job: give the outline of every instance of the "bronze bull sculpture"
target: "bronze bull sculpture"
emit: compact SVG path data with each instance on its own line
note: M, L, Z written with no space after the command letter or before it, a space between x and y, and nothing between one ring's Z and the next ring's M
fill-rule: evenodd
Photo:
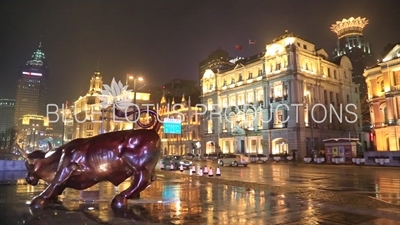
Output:
M28 171L26 181L31 185L37 185L40 178L44 180L48 185L42 193L32 199L30 204L31 208L44 208L61 194L65 188L72 188L78 190L83 190L103 181L108 181L117 186L129 177L133 177L130 187L120 193L114 197L111 204L113 208L119 208L127 206L127 200L133 198L149 186L155 179L155 167L161 154L160 143L160 138L157 133L160 127L160 123L156 112L152 110L141 111L149 114L152 118L149 124L145 125L137 121L138 125L143 128L153 128L151 129L127 130L107 133L88 138L84 138L76 139L55 149L52 149L47 152L39 151L34 151L28 154L23 150L19 148L20 153L26 160L25 164ZM121 116L121 111L116 111L117 116ZM129 112L131 114L136 112Z

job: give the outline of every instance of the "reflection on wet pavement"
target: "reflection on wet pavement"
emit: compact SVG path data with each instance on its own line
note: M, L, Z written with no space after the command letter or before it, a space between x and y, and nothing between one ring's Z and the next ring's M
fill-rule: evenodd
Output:
M50 209L34 212L35 217L30 214L27 203L45 187L43 185L36 187L24 185L14 185L0 186L0 218L7 224L104 224L240 224L355 224L376 224L378 218L381 223L390 224L400 220L400 214L393 211L378 211L378 209L360 210L350 205L337 205L327 202L320 202L305 198L301 198L285 193L272 193L267 190L256 190L194 180L189 178L175 179L159 177L157 181L142 193L140 199L129 201L130 205L128 210L113 211L109 207L112 197L117 193L127 188L130 184L126 181L117 188L108 183L102 183L84 191L79 191L67 189L60 198L63 204L55 205Z
M267 163L263 164L252 164L247 167L233 167L225 166L220 168L222 174L221 178L231 180L242 180L244 181L283 187L295 187L306 190L325 190L341 192L350 192L356 194L361 194L375 198L382 201L392 203L400 206L400 168L385 168L353 166L317 165L303 165L295 166L289 163ZM201 163L196 163L198 168L205 165L215 168L219 165L212 162L203 162Z

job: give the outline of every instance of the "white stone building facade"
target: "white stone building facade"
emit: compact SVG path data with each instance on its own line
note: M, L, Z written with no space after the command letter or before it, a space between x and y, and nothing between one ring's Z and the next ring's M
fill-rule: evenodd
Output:
M338 62L328 61L328 54L322 49L316 50L314 44L287 32L266 46L266 51L254 56L236 61L235 66L224 71L218 71L206 70L201 80L202 91L201 100L203 106L206 111L202 118L201 142L204 153L216 153L220 151L224 153L233 153L292 154L292 150L297 150L297 157L303 157L307 155L316 154L323 149L322 139L338 137L356 137L360 128L360 103L358 91L358 86L352 83L352 64L346 56L341 57Z

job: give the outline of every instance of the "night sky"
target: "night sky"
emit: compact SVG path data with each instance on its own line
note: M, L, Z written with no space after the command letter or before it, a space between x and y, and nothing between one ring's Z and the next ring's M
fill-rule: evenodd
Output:
M15 98L18 67L26 63L37 48L39 41L42 41L42 48L46 55L50 72L49 102L59 104L67 100L72 101L88 91L90 77L96 69L98 64L105 83L110 84L112 77L124 81L126 73L142 75L148 84L161 85L173 78L198 79L198 63L214 50L220 47L230 52L232 56L248 56L265 50L265 45L288 30L326 50L331 53L336 43L336 34L330 31L330 26L338 20L351 17L366 17L370 22L364 30L364 36L372 44L372 49L378 56L386 44L400 42L400 19L397 0L374 1L370 0L355 1L345 0L320 1L284 0L253 0L240 1L198 0L176 1L172 0L120 1L2 1L0 3L1 38L0 45L0 98ZM235 51L235 43L244 46L242 51ZM248 46L248 38L256 41L255 45Z

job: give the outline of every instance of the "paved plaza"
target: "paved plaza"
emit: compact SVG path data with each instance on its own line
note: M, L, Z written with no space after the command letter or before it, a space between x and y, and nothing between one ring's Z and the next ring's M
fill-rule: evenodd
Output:
M33 196L37 195L46 186L42 185L35 187L24 185L24 180L17 180L24 174L15 172L11 175L3 172L0 177L3 181L9 179L0 186L0 216L2 224L88 224L244 224L385 224L400 224L400 170L391 168L334 167L302 166L268 164L260 165L255 164L248 167L222 167L222 177L201 177L190 175L188 171L158 171L158 179L154 184L143 192L140 199L131 200L128 210L113 211L109 206L113 196L128 187L129 183L125 182L117 188L108 183L102 183L84 191L67 189L60 198L60 204L54 204L50 209L30 212L28 205ZM215 168L217 165L207 163Z

